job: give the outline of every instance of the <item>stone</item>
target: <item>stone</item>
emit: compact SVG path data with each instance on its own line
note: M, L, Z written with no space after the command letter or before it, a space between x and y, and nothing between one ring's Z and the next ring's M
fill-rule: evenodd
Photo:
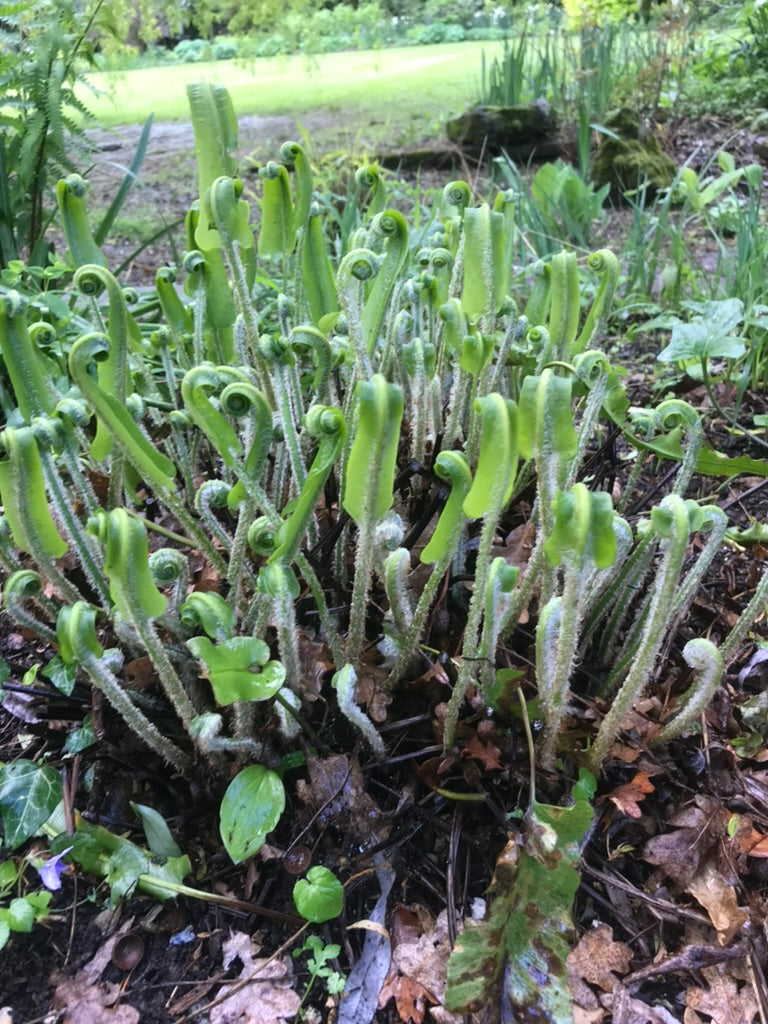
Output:
M556 118L549 104L542 99L532 104L506 107L500 106L476 106L446 123L446 132L449 139L461 147L468 156L491 158L500 154L503 149L516 163L526 163L532 160L542 161L562 155Z

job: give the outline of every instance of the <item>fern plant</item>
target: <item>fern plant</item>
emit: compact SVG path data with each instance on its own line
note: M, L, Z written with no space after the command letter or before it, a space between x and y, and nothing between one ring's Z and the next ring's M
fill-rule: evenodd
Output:
M101 15L105 0L97 0L86 13L69 0L20 0L0 4L0 267L24 254L30 264L46 265L47 245L43 237L53 198L52 182L76 169L74 161L87 153L90 145L85 129L91 117L75 89L84 82L85 71L95 66L91 32L97 26L102 31L109 29L108 20Z

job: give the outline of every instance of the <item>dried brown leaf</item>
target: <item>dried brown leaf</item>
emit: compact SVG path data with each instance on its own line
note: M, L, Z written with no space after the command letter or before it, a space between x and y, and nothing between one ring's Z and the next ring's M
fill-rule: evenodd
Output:
M359 669L356 691L359 703L366 708L372 721L380 724L386 721L387 715L387 709L392 700L392 696L387 685L388 671L377 665L365 662Z
M53 1009L64 1011L64 1016L60 1018L60 1024L138 1024L140 1018L137 1010L126 1003L116 1004L120 998L120 986L112 983L100 983L99 978L110 961L115 943L132 926L132 918L124 923L120 929L102 943L94 957L72 976L57 972L51 977L55 987L53 998Z
M500 770L502 766L500 759L501 755L501 750L496 746L490 742L485 742L475 733L466 745L461 749L461 758L470 758L480 762L486 771Z
M324 679L329 672L334 668L332 656L326 644L316 641L302 630L298 630L298 644L302 693L311 700L320 693Z
M157 677L157 673L153 663L148 656L144 656L132 660L126 663L124 667L129 679L132 688L139 690L147 688L155 682Z
M573 1024L601 1024L604 1020L606 1016L606 1012L603 1008L587 1009L578 1005L574 1005L573 1010Z
M348 829L355 838L368 839L374 833L381 841L387 836L388 828L376 803L366 792L364 779L358 761L343 755L334 755L327 758L309 757L307 763L310 781L300 780L297 784L297 793L312 815L316 815L320 823L331 823L343 829Z
M661 868L665 875L685 889L698 873L701 863L713 853L725 831L728 814L717 802L708 798L701 798L685 806L670 817L668 823L674 830L652 838L645 844L643 856L646 861Z
M417 981L394 971L390 973L383 986L379 998L379 1005L384 1006L390 999L394 999L400 1020L404 1024L423 1024L426 1011L428 1004L437 1005L437 1001L433 995Z
M400 1004L397 999L399 993L406 1003L411 996L421 997L421 1003L417 998L411 1005L412 1011L424 1013L428 1001L435 1008L429 1011L431 1017L446 1024L461 1024L461 1015L451 1013L441 1008L445 993L447 963L451 948L449 936L447 911L442 910L436 920L421 907L414 907L410 913L408 909L399 906L392 924L392 968L379 998L379 1006L383 1007L391 998L395 998L400 1013ZM409 1018L420 1024L416 1016ZM401 978L408 981L399 984Z
M649 794L655 791L655 787L650 780L650 774L641 771L636 773L631 781L618 787L611 793L607 797L621 812L634 818L641 818L643 811L638 804Z
M590 1010L596 1009L600 1004L588 986L595 985L605 992L611 992L619 982L617 975L624 976L628 971L633 955L632 951L626 944L614 941L612 929L608 925L601 924L584 934L567 958L568 981L576 1003Z
M238 981L232 987L232 992L210 1008L209 1024L283 1024L297 1014L300 1004L300 997L293 989L292 962L287 958L258 958L250 936L236 931L223 945L223 964L226 970L237 958L243 966Z
M651 1006L633 997L620 985L613 993L604 995L601 1000L612 1012L612 1018L613 1024L679 1024L679 1020L663 1006Z
M686 992L686 1006L693 1010L708 1015L715 1024L750 1024L759 1019L759 1007L750 983L739 985L731 972L729 962L720 965L704 968L701 972L707 984L707 988L693 987Z
M687 891L705 908L716 930L719 944L726 947L749 919L747 913L739 907L734 886L728 884L713 860L708 860L700 865L700 869L686 887Z

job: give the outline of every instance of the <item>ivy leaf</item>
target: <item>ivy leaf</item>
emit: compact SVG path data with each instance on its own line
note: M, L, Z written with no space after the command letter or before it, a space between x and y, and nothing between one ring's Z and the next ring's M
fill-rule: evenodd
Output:
M227 852L235 864L240 863L257 852L263 844L268 833L277 825L285 806L285 794L283 784L277 773L260 765L251 765L240 772L229 785L222 800L220 811L220 834Z
M0 767L0 813L2 817L6 845L11 849L15 849L36 833L53 812L62 798L61 779L54 769L48 766L41 766L27 760L21 760Z
M76 754L88 748L96 741L96 737L91 714L87 714L83 720L82 725L74 729L67 735L64 746L65 751L70 755Z
M67 663L59 655L55 655L42 670L42 675L49 679L56 688L66 696L71 696L74 689L76 679L77 669L76 665Z
M523 831L510 840L497 863L491 890L490 912L486 920L478 925L468 924L458 939L448 964L448 986L445 999L446 1010L468 1013L494 1005L508 1004L520 1012L520 1019L534 1013L539 1024L571 1024L573 1003L567 982L566 959L570 949L571 908L579 882L578 865L581 845L592 823L593 809L585 799L566 808L533 803L525 818Z

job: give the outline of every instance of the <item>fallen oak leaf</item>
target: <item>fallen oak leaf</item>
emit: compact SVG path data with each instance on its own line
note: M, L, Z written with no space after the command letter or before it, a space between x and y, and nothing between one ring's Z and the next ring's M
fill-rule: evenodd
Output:
M399 1019L404 1024L423 1024L428 1003L436 1007L438 1001L431 992L416 980L405 975L399 974L395 968L390 973L384 983L379 996L379 1006L383 1008L390 999L394 999Z
M243 967L239 977L228 993L210 1006L210 1024L285 1024L297 1014L301 1001L293 987L292 963L284 957L257 959L258 947L254 946L251 937L241 932L235 932L223 945L223 968L227 969L238 959Z
M649 794L655 791L655 787L651 781L649 773L642 771L635 774L631 781L618 787L604 798L611 801L622 813L635 818L640 818L643 812L639 805L642 800Z
M717 1024L750 1024L759 1019L759 1008L751 985L745 984L739 987L729 968L729 963L705 968L701 972L707 984L707 988L693 987L686 992L686 1024L697 1024L703 1019L697 1014L701 1012Z
M502 766L500 759L502 751L492 743L484 741L475 733L467 744L461 749L460 756L464 758L470 758L480 762L486 771L500 770Z
M588 986L595 985L605 992L612 992L619 982L619 978L627 974L633 957L633 952L626 944L614 940L612 927L604 924L600 924L591 930L585 933L568 955L566 960L569 986L576 1002L589 1010L596 1009L599 1004Z

